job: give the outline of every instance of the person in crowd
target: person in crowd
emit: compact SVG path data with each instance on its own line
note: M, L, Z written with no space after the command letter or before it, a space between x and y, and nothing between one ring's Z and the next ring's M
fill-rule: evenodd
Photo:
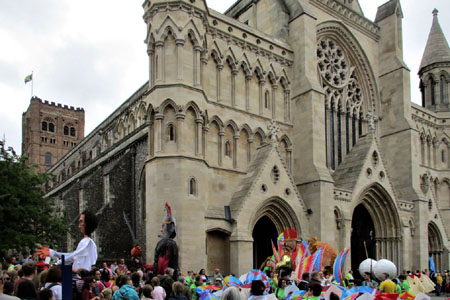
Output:
M6 281L6 279L8 279L7 283L8 281L9 283L9 276L5 275L1 269L0 267L0 300L21 300L18 298L4 293L4 285Z
M382 281L379 287L380 292L385 293L395 293L396 291L396 285L391 279L390 281L389 274L387 273L382 273L381 277L381 281Z
M101 293L100 296L100 300L111 300L113 295L112 290L111 288L104 288Z
M310 300L319 300L322 291L322 287L319 283L313 282L309 284L307 293L305 294L304 298Z
M92 276L88 276L90 277L85 278L82 289L82 294L81 299L84 300L98 300L99 298L97 295L96 297L94 292L96 284L96 283L94 278Z
M220 269L218 268L217 267L214 271L214 281L218 280L216 279L219 278L223 280L224 277L223 276L220 272Z
M143 296L142 300L148 300L152 299L152 295L153 289L151 285L149 284L147 284L143 286L142 290Z
M299 290L305 290L306 292L310 279L310 274L308 273L303 273L302 275L302 279L299 283L298 286Z
M185 278L185 284L189 287L191 284L194 278L192 278L192 276L194 272L191 270L187 272L187 276Z
M17 291L16 296L21 299L24 300L37 300L37 295L35 286L31 280L22 280L19 284L17 288Z
M161 275L159 276L161 285L164 289L166 293L166 298L164 299L168 300L171 294L172 290L172 286L175 281L173 278L174 273L174 269L172 268L167 268L164 275Z
M132 287L132 282L129 276L127 275L122 275L118 280L117 285L120 289L115 292L114 292L112 300L140 300L138 295L133 286Z
M321 284L321 280L320 275L321 272L317 271L315 271L311 273L310 285L312 283L317 283Z
M38 299L41 300L55 300L52 290L47 288L46 288L39 290Z
M49 271L49 269L46 269L40 272L38 270L38 289L40 289L44 288L46 282L46 278Z
M285 298L285 288L287 287L288 283L287 284L287 279L283 278L281 278L278 283L278 286L274 293L276 298L280 300Z
M111 270L113 274L116 274L116 271L118 267L117 260L114 260L110 267Z
M54 266L49 269L47 274L45 278L45 281L44 288L49 289L52 291L53 299L56 300L62 300L62 287L61 283L62 279L61 267L59 266Z
M202 281L201 275L197 275L195 278L195 281L191 284L190 289L190 291L192 298L190 299L194 300L198 300L198 295L196 290L198 286L201 286L203 284Z
M103 268L100 272L100 280L97 281L97 285L99 286L99 290L100 294L105 288L112 288L113 284L114 283L110 282L110 278L111 274L109 269L105 268Z
M91 269L90 276L92 276L93 277L96 284L94 291L95 296L99 296L104 287L100 282L101 280L101 273L99 269L95 267Z
M345 286L349 288L350 287L354 284L354 281L353 272L354 271L350 270L349 271L345 276Z
M443 279L441 274L439 270L436 274L436 280L435 293L438 298L441 294L441 291L442 287Z
M264 297L263 295L265 290L265 286L263 281L261 280L253 280L251 284L250 295L249 300L251 299L252 300L264 299Z
M120 264L118 265L118 269L126 273L128 271L128 267L125 263L125 259L123 258L120 259Z
M185 294L185 288L183 284L177 281L173 283L172 288L172 296L168 299L171 300L188 300L188 299Z
M242 294L237 287L228 287L224 292L221 297L221 300L242 300L245 298Z
M141 276L139 273L139 271L135 272L133 272L130 277L132 282L133 287L134 287L136 292L138 293L139 297L141 297L142 293L142 288L141 290L142 285L141 282Z
M151 285L153 289L152 294L153 299L158 300L164 300L166 296L166 293L163 287L160 286L160 282L159 277L156 276L151 279Z
M36 264L34 261L29 261L25 263L24 264L22 268L23 275L24 276L14 282L14 294L17 295L18 286L20 283L21 282L25 280L33 281L34 278L37 273L37 269Z
M28 251L25 250L22 252L23 258L21 261L22 266L25 262L29 261L33 261L33 257L32 256Z
M199 272L199 274L201 277L203 283L204 283L208 280L208 276L206 275L206 271L205 269L201 269Z
M68 264L73 263L72 269L76 271L81 268L88 270L90 270L92 265L95 265L97 260L97 247L94 241L90 237L97 227L98 223L97 217L89 211L85 210L85 211L81 213L78 226L80 230L83 235L83 239L79 243L75 252L71 253L65 253L57 252L53 250L40 245L40 248L35 250L36 254L42 257L51 256L49 257L61 259L62 255L66 256L65 257L65 263Z
M89 275L90 274L87 270L83 269L79 269L81 270L78 270L80 278L76 280L75 284L76 288L76 291L80 298L81 298L82 291L84 283L84 282Z
M402 292L409 292L410 290L410 286L408 281L406 275L403 274L399 276L399 280L401 281L401 286Z
M13 265L11 256L5 256L4 259L5 263L5 267L7 271L15 270L14 269L14 263Z
M363 286L368 286L372 288L376 288L377 286L377 282L371 278L371 274L369 272L365 272L363 275L362 287Z

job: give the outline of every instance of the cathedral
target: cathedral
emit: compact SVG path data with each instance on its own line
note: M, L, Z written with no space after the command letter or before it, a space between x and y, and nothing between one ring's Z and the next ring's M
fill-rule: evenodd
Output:
M356 269L366 257L393 260L399 271L428 268L428 258L433 257L438 270L449 269L450 231L450 53L448 44L439 23L437 10L429 13L433 21L419 71L422 106L412 103L410 97L410 70L403 60L402 23L403 15L400 0L391 0L380 6L374 22L365 17L357 0L239 0L223 14L208 8L204 0L146 0L143 4L143 18L147 27L148 78L143 78L143 85L50 169L55 176L48 186L47 194L68 217L75 233L79 213L87 208L96 213L101 223L94 236L101 261L127 257L135 243L142 246L146 263L152 264L164 214L164 203L169 202L177 222L177 238L181 271L220 268L223 274L242 274L257 266L272 253L270 243L287 227L296 228L300 240L315 237L334 246L338 250L351 249L344 269ZM79 236L68 234L66 248L73 251Z

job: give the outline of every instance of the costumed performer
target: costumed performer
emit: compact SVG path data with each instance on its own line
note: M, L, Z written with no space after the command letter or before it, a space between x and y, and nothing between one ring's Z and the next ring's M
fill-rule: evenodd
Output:
M165 205L166 215L162 223L161 235L162 239L157 243L155 250L153 269L154 274L163 275L165 274L165 270L169 267L174 269L173 279L178 279L178 248L176 242L173 240L176 236L176 219L172 215L171 208L167 202Z
M97 217L89 211L86 210L80 214L78 226L83 236L76 249L75 252L69 253L62 253L46 247L39 245L39 248L35 250L36 254L42 257L50 256L52 258L56 258L61 259L64 254L65 258L65 264L68 265L72 264L72 270L76 272L79 269L85 269L89 271L91 270L91 266L96 264L97 258L97 248L95 243L90 236L94 232L98 225ZM58 264L62 263L59 259Z

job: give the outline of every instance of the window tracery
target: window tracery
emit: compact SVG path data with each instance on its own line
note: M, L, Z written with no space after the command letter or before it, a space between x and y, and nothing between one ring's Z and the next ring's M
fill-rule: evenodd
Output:
M326 132L327 164L331 169L335 169L343 160L345 156L357 142L358 138L362 136L364 131L363 120L364 115L363 110L364 96L361 83L356 72L356 68L351 62L341 47L332 38L326 37L319 40L317 47L318 69L326 96L325 110L326 120Z

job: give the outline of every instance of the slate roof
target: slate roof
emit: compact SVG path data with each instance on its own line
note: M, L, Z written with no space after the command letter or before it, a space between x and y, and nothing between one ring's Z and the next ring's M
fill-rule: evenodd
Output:
M353 190L364 165L366 161L367 156L372 144L373 139L372 135L368 134L368 135L361 137L348 155L345 157L343 162L337 168L332 176L335 181L335 187L344 188L344 189Z
M443 62L450 62L450 52L449 47L438 20L438 12L435 8L433 11L433 21L432 26L430 31L425 49L421 62L420 66L419 71L423 68L430 65L434 63Z

